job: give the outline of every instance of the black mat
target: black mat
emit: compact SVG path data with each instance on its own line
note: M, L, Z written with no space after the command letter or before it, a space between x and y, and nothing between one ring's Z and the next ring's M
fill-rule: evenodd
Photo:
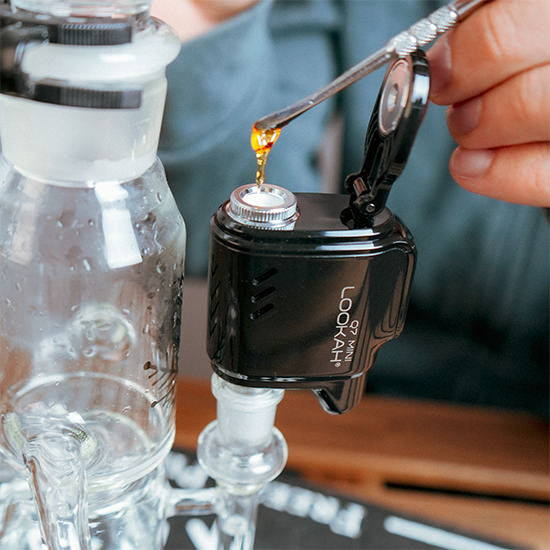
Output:
M418 519L365 502L338 495L307 483L292 473L284 473L264 490L259 511L255 550L432 550L436 549L455 550L523 550L518 546L479 537L473 534ZM175 518L170 520L171 530L166 550L214 550L212 532L213 516L195 518ZM167 462L168 474L174 485L186 488L201 488L211 484L191 453L173 452Z

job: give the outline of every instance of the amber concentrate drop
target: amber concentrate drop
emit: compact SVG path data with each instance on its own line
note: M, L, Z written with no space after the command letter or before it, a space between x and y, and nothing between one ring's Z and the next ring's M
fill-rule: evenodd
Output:
M280 128L261 130L253 126L250 140L251 146L255 153L257 161L256 180L256 185L262 185L265 180L265 170L268 156L272 147L278 139L281 132Z

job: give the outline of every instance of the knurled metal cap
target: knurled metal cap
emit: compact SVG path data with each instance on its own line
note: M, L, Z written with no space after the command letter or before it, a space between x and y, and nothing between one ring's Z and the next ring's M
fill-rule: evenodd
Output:
M239 223L265 229L283 229L296 221L298 215L296 198L293 193L279 186L265 184L258 186L254 184L247 184L236 189L231 193L228 209L229 215Z

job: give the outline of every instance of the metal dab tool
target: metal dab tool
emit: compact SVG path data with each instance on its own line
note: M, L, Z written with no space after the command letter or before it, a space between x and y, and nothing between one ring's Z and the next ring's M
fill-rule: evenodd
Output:
M429 45L434 39L450 30L458 23L466 18L488 0L455 0L447 5L435 11L427 17L417 22L408 29L395 36L383 47L342 74L326 86L290 106L261 118L255 122L254 127L259 130L281 128L300 115L344 89L355 82L381 67L391 60L397 58L402 58L422 47Z

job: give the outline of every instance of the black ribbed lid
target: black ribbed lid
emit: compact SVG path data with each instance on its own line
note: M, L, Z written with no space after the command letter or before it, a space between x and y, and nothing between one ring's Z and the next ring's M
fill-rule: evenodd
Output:
M132 109L139 108L141 104L142 91L140 89L120 90L99 90L76 87L62 86L56 84L45 82L36 82L32 99L43 102L60 105L86 108L105 109Z
M48 28L49 42L57 44L91 46L98 46L102 45L107 46L118 45L131 42L133 29L131 25L127 22L103 22L93 21L95 22L48 24Z

